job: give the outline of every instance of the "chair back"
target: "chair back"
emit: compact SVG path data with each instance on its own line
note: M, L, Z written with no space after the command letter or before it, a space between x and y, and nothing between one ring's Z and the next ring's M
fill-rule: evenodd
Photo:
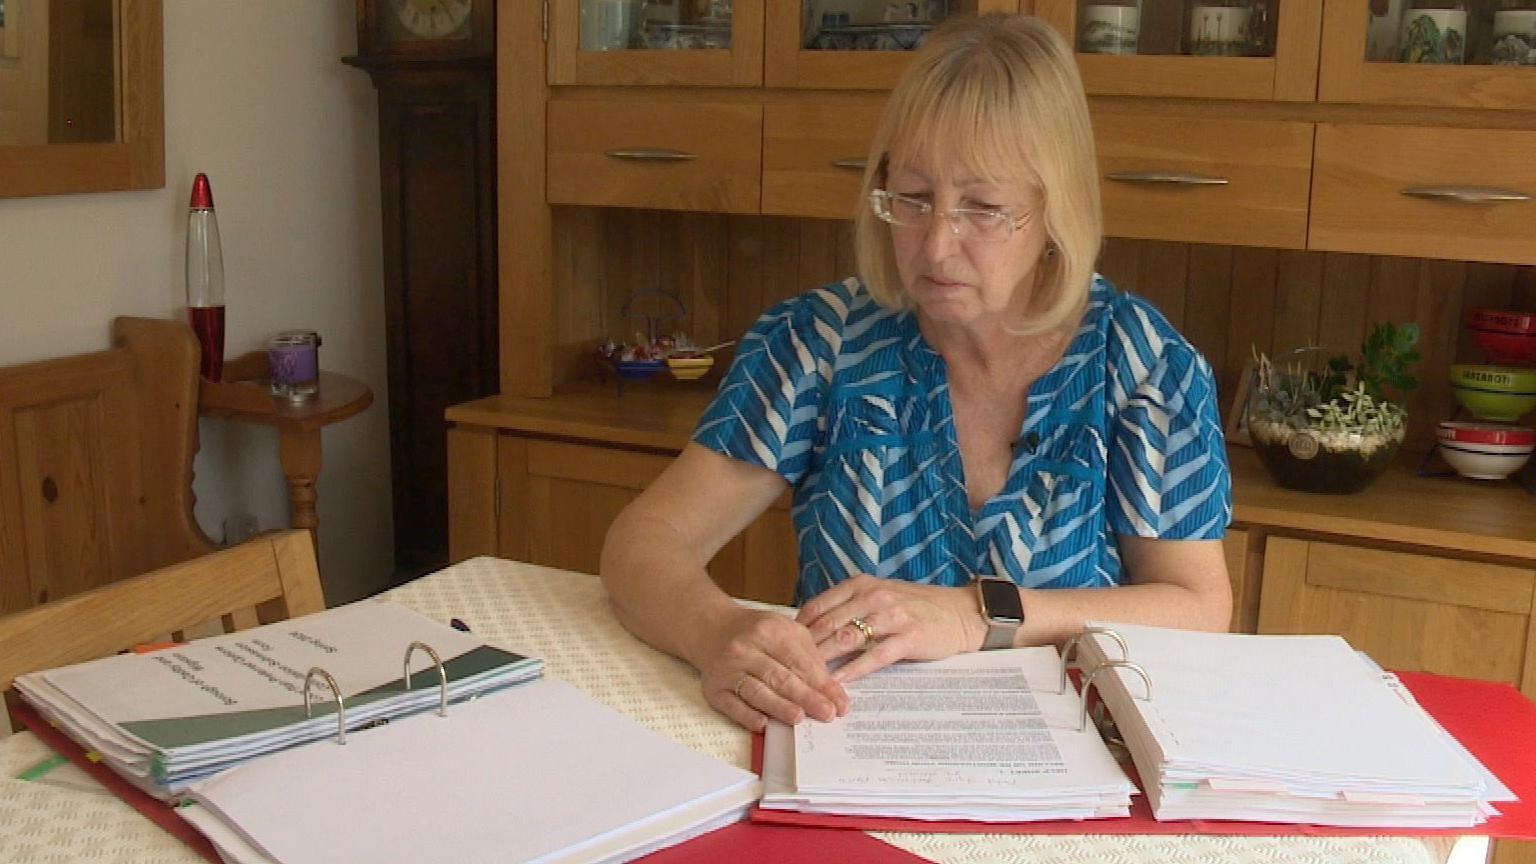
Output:
M202 555L217 548L193 519L192 462L197 449L198 345L188 325L178 321L118 317L112 327L111 350L0 368L0 614L25 608Z
M290 530L264 535L234 547L0 617L0 690L8 689L17 675L107 656L136 645L165 639L183 640L187 632L201 628L230 632L323 610L325 605L311 537L306 530Z

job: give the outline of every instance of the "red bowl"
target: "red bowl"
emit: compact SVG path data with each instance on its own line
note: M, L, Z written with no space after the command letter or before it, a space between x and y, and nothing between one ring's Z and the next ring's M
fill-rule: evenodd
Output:
M1479 330L1518 334L1536 334L1536 314L1514 310L1482 309L1468 310L1466 317L1467 326L1475 330Z
M1499 365L1536 365L1536 332L1525 334L1496 331L1474 327L1470 328L1474 341L1486 356L1489 363Z
M1442 421L1437 428L1437 437L1443 441L1471 444L1500 445L1529 445L1536 444L1536 430L1529 427L1513 426L1505 424L1458 421Z

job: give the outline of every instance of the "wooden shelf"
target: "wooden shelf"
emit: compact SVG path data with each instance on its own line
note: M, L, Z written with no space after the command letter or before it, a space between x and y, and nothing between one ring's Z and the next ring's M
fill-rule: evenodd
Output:
M1414 472L1418 456L1409 456L1364 492L1352 495L1328 495L1285 490L1272 483L1252 450L1235 446L1230 452L1234 491L1234 528L1279 531L1291 534L1325 535L1455 552L1460 557L1536 561L1536 499L1513 483L1418 477ZM712 395L714 387L658 382L627 385L622 397L611 387L588 382L566 386L550 398L495 396L452 407L446 412L449 422L518 432L530 436L566 439L670 453L681 451Z

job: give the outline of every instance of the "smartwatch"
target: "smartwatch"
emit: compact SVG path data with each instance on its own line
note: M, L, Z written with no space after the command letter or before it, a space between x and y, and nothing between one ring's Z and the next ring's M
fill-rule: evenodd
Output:
M1008 579L996 577L979 577L974 581L978 591L980 612L987 625L987 632L981 650L1012 648L1016 633L1026 618L1017 585Z

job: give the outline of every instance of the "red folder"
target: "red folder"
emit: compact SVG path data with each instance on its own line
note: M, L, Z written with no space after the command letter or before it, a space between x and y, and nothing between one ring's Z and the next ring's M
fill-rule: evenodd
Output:
M1536 706L1509 684L1483 682L1422 673L1398 673L1400 678L1426 711L1520 798L1519 802L1495 804L1501 813L1481 826L1467 829L1408 829L1356 828L1270 823L1197 820L1159 821L1153 818L1145 795L1134 796L1131 817L1077 821L1064 820L1020 823L986 823L962 821L928 821L896 818L833 816L754 808L750 819L758 824L924 833L1074 834L1081 835L1132 834L1152 835L1191 834L1265 836L1451 836L1484 835L1500 839L1536 840ZM761 771L762 738L754 736L753 765Z

